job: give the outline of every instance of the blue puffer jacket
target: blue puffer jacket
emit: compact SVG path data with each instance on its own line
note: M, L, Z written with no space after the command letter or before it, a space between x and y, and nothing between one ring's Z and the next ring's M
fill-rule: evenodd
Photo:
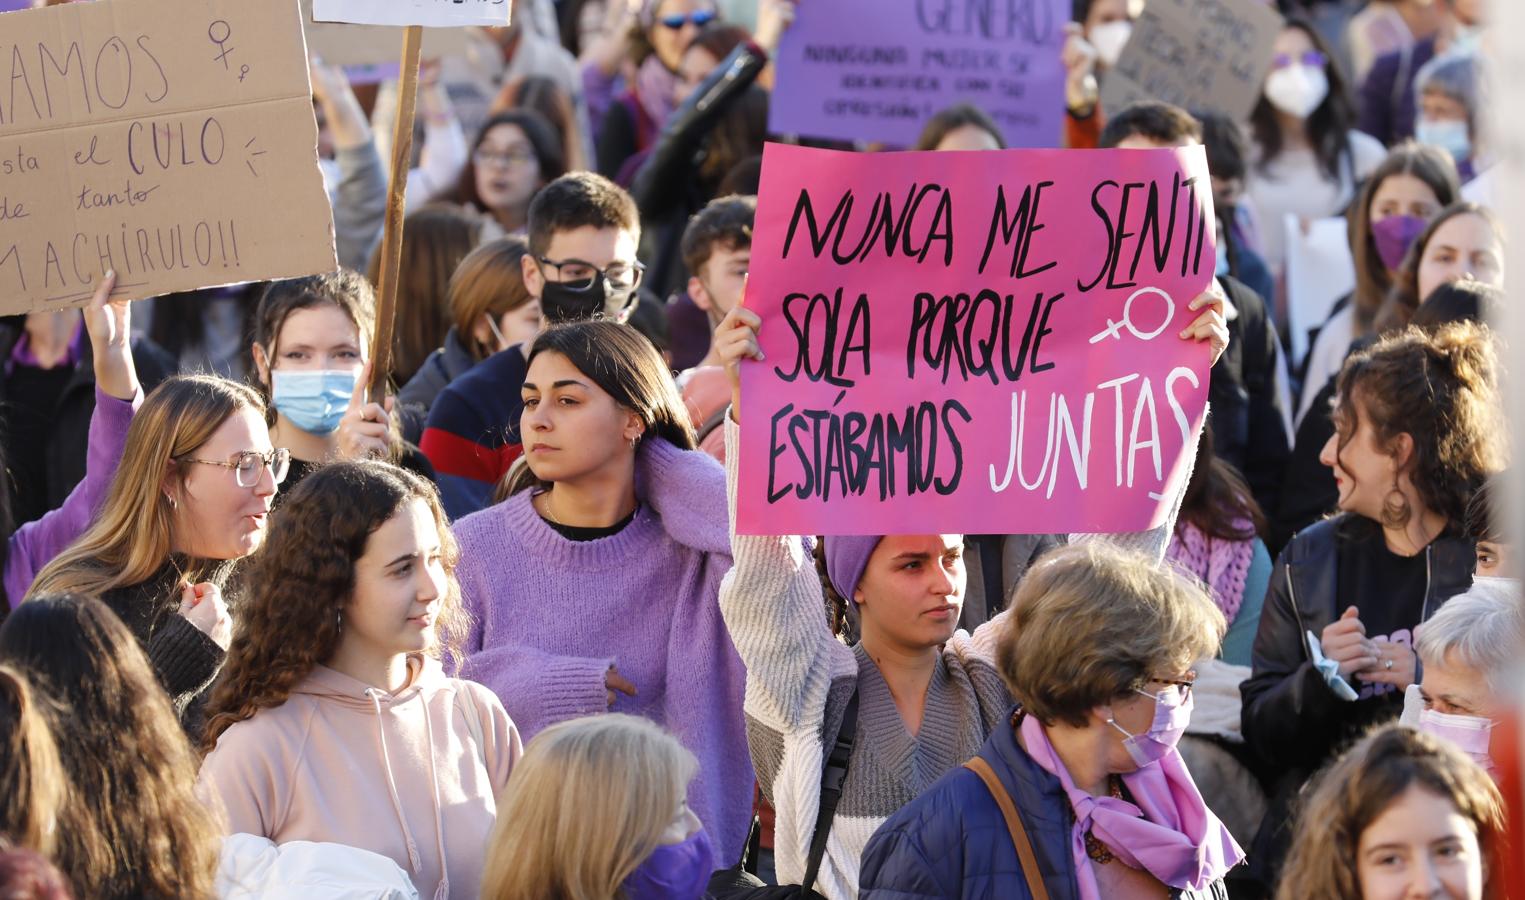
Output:
M859 900L909 900L913 898L962 898L966 900L1030 900L1031 895L1002 813L983 781L974 773L961 767L944 776L920 796L887 820L874 834L863 853ZM1077 900L1079 893L1070 846L1073 813L1059 780L1039 767L1016 742L1012 727L996 728L978 754L989 763L1013 799L1033 847L1044 883L1052 900ZM1227 890L1220 880L1203 891L1175 891L1171 896L1191 900L1228 900Z

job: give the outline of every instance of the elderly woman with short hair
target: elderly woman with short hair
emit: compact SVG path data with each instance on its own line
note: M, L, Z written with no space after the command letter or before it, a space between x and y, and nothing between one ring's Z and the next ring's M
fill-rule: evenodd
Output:
M865 849L862 898L1078 896L1083 899L1141 897L1225 898L1223 875L1244 858L1228 831L1204 803L1175 747L1191 715L1192 663L1215 654L1225 629L1224 616L1200 587L1136 554L1089 542L1052 552L1029 570L1013 602L1013 616L996 649L1000 672L1016 702L1007 727L997 727L973 761L949 774L881 826Z
M1451 600L1417 630L1416 648L1422 667L1422 681L1407 688L1402 723L1454 743L1491 774L1498 776L1490 746L1495 723L1503 718L1514 700L1510 689L1517 684L1525 651L1525 619L1520 592L1504 586L1484 582Z
M1448 54L1432 60L1421 68L1416 76L1415 91L1418 106L1415 127L1415 140L1445 150L1454 159L1463 183L1473 180L1492 164L1492 159L1487 146L1488 128L1485 120L1490 102L1484 65L1480 57L1464 54Z

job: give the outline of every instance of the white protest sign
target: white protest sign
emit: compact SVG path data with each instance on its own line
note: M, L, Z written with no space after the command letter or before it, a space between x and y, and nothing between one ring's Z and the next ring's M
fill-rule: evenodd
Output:
M1293 365L1299 365L1308 351L1308 332L1323 324L1338 300L1355 288L1355 268L1348 238L1348 223L1343 216L1312 220L1305 232L1297 216L1287 215L1283 223L1286 253L1286 286Z
M6 13L3 37L11 72L8 91L0 92L0 314L84 304L107 269L117 272L116 296L132 299L237 282L311 274L336 269L331 212L317 163L317 134L300 20L296 2L232 0L116 0Z
M473 26L508 26L511 0L314 0L314 18L319 21L369 25L448 27Z

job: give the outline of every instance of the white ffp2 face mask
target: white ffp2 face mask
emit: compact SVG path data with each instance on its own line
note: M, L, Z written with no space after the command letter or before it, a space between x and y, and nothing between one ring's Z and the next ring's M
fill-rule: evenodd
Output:
M1265 98L1279 111L1299 119L1306 119L1320 106L1328 95L1329 87L1327 75L1322 68L1299 63L1275 70L1268 76L1265 86Z
M1132 23L1126 20L1117 20L1097 26L1091 30L1089 38L1092 45L1096 48L1099 61L1108 68L1115 66L1131 36L1133 28Z

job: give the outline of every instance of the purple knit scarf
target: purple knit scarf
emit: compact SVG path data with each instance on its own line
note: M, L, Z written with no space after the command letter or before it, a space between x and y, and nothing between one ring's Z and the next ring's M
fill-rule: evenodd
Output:
M1184 573L1197 577L1207 583L1213 599L1230 623L1234 621L1243 601L1247 575L1254 556L1254 539L1238 541L1209 537L1194 525L1181 521L1178 526L1166 551L1166 559ZM1252 530L1252 522L1242 518L1232 522L1235 531L1248 532Z

